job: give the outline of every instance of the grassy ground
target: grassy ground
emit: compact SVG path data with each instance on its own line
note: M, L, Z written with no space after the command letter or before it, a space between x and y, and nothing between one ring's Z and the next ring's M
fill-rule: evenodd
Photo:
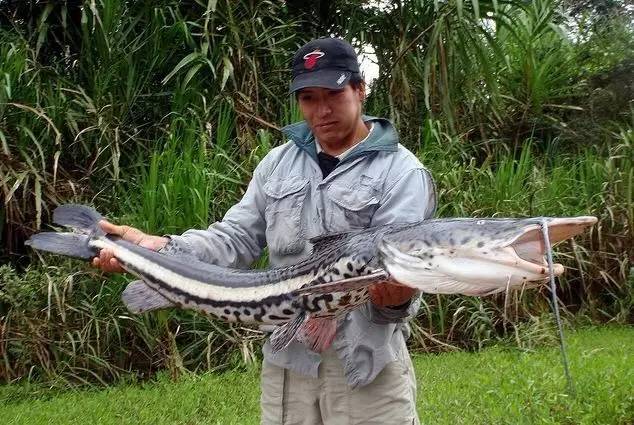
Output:
M577 331L568 335L568 350L576 386L576 397L567 396L558 349L549 347L532 352L522 352L512 348L497 347L478 353L457 353L414 356L419 388L418 409L423 424L634 424L634 327L605 327ZM116 387L106 390L73 392L53 394L22 386L0 386L0 417L2 423L13 424L128 423L169 424L173 423L200 424L256 424L259 420L259 370L254 367L247 371L187 377L175 383L166 378L142 385Z

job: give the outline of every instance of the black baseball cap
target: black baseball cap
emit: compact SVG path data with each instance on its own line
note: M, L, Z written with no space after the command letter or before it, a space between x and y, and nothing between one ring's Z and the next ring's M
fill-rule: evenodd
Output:
M310 41L295 52L292 63L292 80L290 86L290 93L308 87L319 87L331 89L342 89L354 75L360 76L359 66L356 53L351 45L345 40L338 38L320 38Z

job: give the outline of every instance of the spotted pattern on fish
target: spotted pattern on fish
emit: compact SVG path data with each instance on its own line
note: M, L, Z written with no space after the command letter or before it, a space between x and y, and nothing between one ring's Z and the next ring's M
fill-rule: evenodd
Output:
M294 316L297 309L296 300L289 294L272 297L259 301L240 302L226 301L219 301L207 299L202 299L172 287L165 283L158 280L153 280L145 279L145 282L151 286L155 286L171 293L176 296L170 300L177 306L181 308L194 308L208 314L215 315L223 320L231 322L284 323ZM134 268L129 265L125 265L128 267Z
M195 309L218 317L225 321L234 322L284 324L297 315L299 311L305 311L311 313L316 317L327 317L334 318L354 309L370 298L365 289L316 295L304 295L298 298L288 293L265 298L257 301L221 301L198 297L160 280L152 279L146 279L146 283L162 293L167 293L171 300L179 307ZM310 269L308 285L332 282L342 279L364 275L371 274L373 270L367 266L371 258L363 255L358 257L344 258L327 266ZM134 273L134 265L123 262L124 266Z
M325 318L332 318L339 316L355 309L360 305L369 300L369 294L366 288L343 292L337 292L324 294L316 296L306 296L302 297L302 309L313 314L314 317ZM370 259L361 255L358 259L345 259L334 264L326 270L324 274L320 274L316 280L317 283L332 282L343 276L344 279L371 274L372 270L368 265Z

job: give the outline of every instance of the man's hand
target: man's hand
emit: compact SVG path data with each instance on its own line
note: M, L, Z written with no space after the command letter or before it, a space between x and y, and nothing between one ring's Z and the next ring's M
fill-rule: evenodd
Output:
M169 240L169 238L150 235L146 234L138 229L128 226L122 226L116 225L105 220L101 220L99 224L106 233L118 236L122 239L152 250L158 250L166 245ZM99 256L94 258L92 262L93 266L99 268L105 272L116 272L120 273L125 271L114 256L112 251L107 249L102 249Z
M371 302L377 306L382 307L395 307L400 306L408 302L418 291L415 289L401 285L393 281L388 281L391 283L383 282L375 284L368 287Z

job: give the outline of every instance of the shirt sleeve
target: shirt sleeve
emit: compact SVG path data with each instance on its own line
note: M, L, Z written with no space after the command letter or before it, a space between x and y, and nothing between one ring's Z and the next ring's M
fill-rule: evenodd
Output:
M372 226L399 223L415 222L431 218L435 212L436 206L436 194L434 182L429 172L423 168L417 168L407 172L390 187L386 192L380 206L375 213L372 220ZM368 302L362 307L366 315L372 322L380 324L393 323L400 323L408 320L415 315L421 303L419 294L403 305L395 307L381 307Z
M209 263L227 267L240 268L248 268L260 255L266 243L265 231L266 227L264 213L266 206L266 201L263 189L265 178L266 158L256 167L252 178L242 199L227 211L221 222L214 223L205 230L188 230L181 235L169 235L171 242L186 251L190 252L200 260Z

